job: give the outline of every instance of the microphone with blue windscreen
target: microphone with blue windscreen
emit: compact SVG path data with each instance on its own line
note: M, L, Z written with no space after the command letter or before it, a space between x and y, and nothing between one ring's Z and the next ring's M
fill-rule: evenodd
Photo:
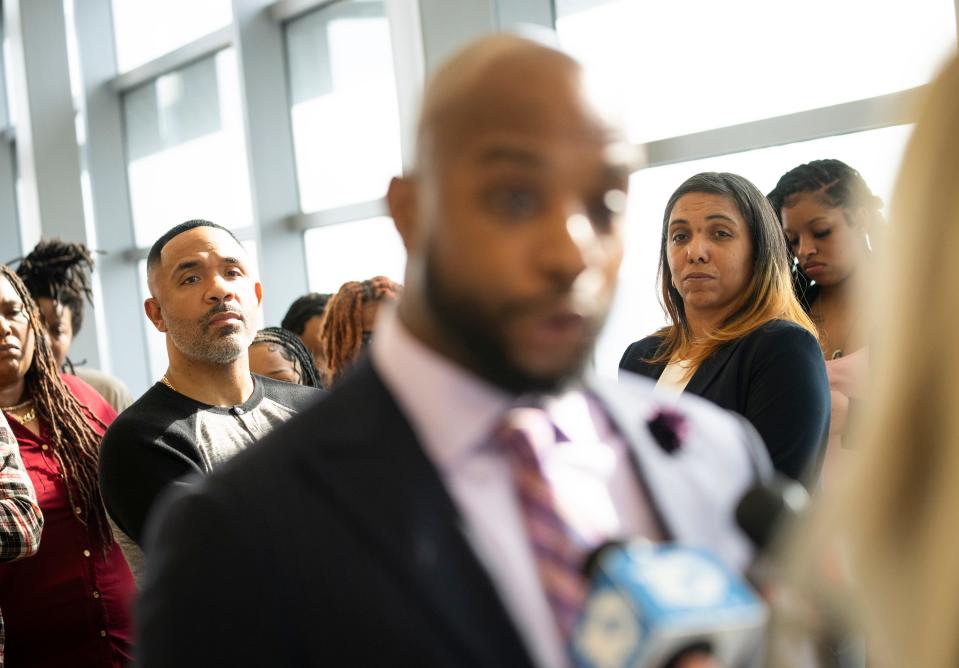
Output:
M724 667L753 666L759 658L767 616L766 606L744 578L706 550L674 544L656 544L640 540L622 544L609 544L592 556L589 566L590 589L571 646L574 663L578 668L664 668L688 652L707 651Z

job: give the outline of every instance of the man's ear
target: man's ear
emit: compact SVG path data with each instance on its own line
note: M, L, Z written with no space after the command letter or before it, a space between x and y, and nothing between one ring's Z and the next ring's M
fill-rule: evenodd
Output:
M418 219L417 184L414 176L406 176L404 177L395 177L391 180L386 196L388 207L396 228L408 253L413 246Z
M144 301L144 310L147 317L153 324L157 330L163 333L167 331L165 324L162 317L162 311L160 305L154 297L150 297Z

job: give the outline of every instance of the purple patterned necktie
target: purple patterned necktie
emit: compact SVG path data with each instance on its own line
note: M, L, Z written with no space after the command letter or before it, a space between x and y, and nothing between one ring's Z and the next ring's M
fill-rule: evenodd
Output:
M587 583L582 571L585 560L592 546L581 540L559 513L550 482L545 476L540 463L539 453L556 442L556 430L547 413L541 408L514 408L509 411L496 433L496 441L507 455L510 462L517 496L543 588L552 609L562 637L568 641L586 595Z

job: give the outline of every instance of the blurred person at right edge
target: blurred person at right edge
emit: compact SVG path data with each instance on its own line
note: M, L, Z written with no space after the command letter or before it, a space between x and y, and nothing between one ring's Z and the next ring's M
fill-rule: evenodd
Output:
M325 362L325 387L331 387L356 360L372 341L379 307L386 302L395 302L403 287L382 275L363 281L351 281L342 285L338 291L327 303L320 333L322 351Z
M891 208L887 244L883 244L877 290L877 323L869 394L850 438L863 452L850 470L850 484L825 492L808 521L780 542L790 587L787 605L778 606L779 620L771 637L769 664L777 668L817 664L802 661L796 645L827 634L844 616L865 633L868 665L883 668L944 668L959 665L959 544L955 519L959 501L959 354L954 343L959 320L955 294L959 279L959 193L959 60L953 58L929 89L902 164ZM834 665L828 657L817 665Z
M881 212L882 200L874 195L858 171L838 160L828 158L801 165L784 174L768 197L780 220L795 262L793 267L797 297L816 325L830 383L832 417L823 473L823 484L830 485L845 479L843 460L849 456L848 442L843 442L866 388L868 373L868 341L872 334L870 309L865 299L864 288L875 277L873 251L884 227Z

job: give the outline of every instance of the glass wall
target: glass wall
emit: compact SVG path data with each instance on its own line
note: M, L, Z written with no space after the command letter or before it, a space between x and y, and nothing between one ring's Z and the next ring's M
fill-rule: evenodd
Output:
M401 171L399 118L389 29L383 1L352 1L333 4L287 24L286 33L291 99L291 111L301 207L305 213L376 199L384 195L390 178Z
M204 218L231 228L249 228L253 221L238 75L234 49L227 49L163 76L126 94L123 101L131 205L137 246L148 247L160 235L175 224L194 218Z
M925 84L956 46L955 4L950 0L928 0L918 3L907 0L808 0L802 4L764 0L673 0L669 2L572 0L557 0L557 28L563 45L579 58L602 87L614 89L623 97L631 139L644 142L887 94Z
M139 0L112 0L114 30L117 62L119 71L125 72L145 63L231 23L232 13L230 0Z
M378 217L366 220L317 228L306 232L307 255L310 259L309 268L310 290L323 293L335 293L343 283L353 280L364 280L379 275L383 275L398 283L403 283L406 253L391 218Z
M384 275L401 283L406 254L390 218L368 218L368 208L362 207L351 221L350 207L378 201L384 196L391 177L401 173L400 127L389 23L385 14L385 3L378 0L347 0L329 5L290 22L285 26L291 100L291 115L301 211L307 214L332 210L347 211L343 223L308 230L305 235L310 291L335 292L344 282Z

